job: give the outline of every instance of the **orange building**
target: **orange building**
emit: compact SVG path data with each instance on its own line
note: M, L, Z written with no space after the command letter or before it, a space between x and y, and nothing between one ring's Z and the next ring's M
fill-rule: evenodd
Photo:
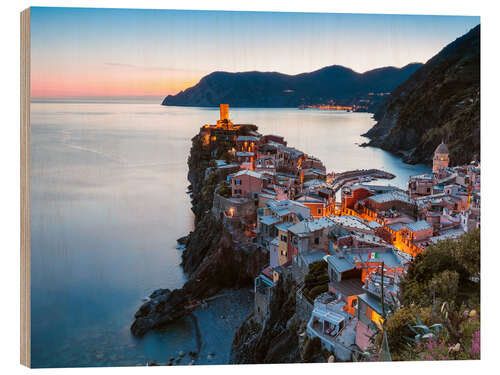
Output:
M355 186L351 187L343 187L341 194L342 209L354 209L354 205L358 202L369 197L375 195L367 187L361 186Z
M311 215L314 218L318 218L330 215L334 213L335 209L335 202L326 198L313 194L302 194L294 198L294 200L302 204L310 209Z

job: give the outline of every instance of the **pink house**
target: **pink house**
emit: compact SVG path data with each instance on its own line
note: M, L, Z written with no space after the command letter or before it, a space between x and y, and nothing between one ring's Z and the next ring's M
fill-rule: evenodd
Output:
M261 173L245 169L238 172L231 177L231 181L232 195L233 198L253 198L255 193L261 192L264 186L264 178Z

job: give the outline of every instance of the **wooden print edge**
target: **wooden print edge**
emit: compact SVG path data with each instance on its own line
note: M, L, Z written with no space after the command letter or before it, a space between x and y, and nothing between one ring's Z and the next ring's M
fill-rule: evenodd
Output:
M31 332L30 279L30 8L21 12L20 32L20 117L21 121L20 126L20 230L20 328L20 363L25 366L31 367Z

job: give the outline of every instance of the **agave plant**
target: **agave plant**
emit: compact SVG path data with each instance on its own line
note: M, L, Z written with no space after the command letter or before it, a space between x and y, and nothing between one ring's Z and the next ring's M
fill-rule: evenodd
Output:
M428 327L428 326L422 323L418 316L415 316L414 319L415 325L408 324L407 327L416 335L412 338L406 337L410 342L415 343L422 341L434 339L438 337L443 327L443 325L439 323L434 324Z
M452 301L451 305L447 302L443 302L441 309L441 315L444 323L451 338L451 340L457 342L461 338L463 333L460 327L461 323L467 320L469 314L467 310L461 312L459 308L458 309Z

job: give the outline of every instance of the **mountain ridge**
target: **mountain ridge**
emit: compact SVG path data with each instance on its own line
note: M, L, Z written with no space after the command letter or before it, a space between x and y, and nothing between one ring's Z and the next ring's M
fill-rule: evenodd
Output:
M310 72L291 75L278 72L262 72L258 71L234 72L215 71L201 78L196 85L181 91L175 95L168 95L161 104L165 105L215 107L222 103L227 103L233 107L297 107L303 104L322 104L332 100L341 105L351 105L362 97L368 97L369 92L389 92L420 68L424 64L418 63L411 63L401 68L391 67L384 67L358 73L351 69L340 65L332 65ZM380 102L379 97L374 97L372 102Z

